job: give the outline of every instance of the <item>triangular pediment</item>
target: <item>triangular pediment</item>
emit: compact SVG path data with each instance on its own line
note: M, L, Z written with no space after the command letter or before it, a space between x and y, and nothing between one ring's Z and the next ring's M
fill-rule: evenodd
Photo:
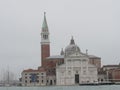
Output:
M87 57L87 55L82 53L77 52L75 53L70 55L70 57Z

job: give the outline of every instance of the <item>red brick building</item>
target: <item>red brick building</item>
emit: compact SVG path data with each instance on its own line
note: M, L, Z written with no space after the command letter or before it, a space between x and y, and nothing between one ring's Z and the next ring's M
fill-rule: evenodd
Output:
M102 79L104 81L119 82L120 82L120 64L116 65L104 65L100 70L98 73L98 79Z
M113 70L112 73L112 78L115 80L113 81L120 82L120 68Z

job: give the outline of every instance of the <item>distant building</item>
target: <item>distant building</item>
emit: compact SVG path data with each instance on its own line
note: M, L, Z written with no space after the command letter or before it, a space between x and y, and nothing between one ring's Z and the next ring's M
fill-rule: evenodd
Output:
M88 55L89 57L89 63L96 66L99 71L101 67L101 58L93 55Z
M93 55L88 55L88 53L82 53L79 48L74 44L74 40L72 38L71 44L67 48L69 49L65 49L65 53L63 49L62 48L60 55L56 55L52 56L50 54L50 42L49 31L46 18L46 14L44 12L44 19L42 27L41 36L41 62L42 66L38 67L39 68L35 70L31 69L24 70L21 74L22 74L21 81L22 86L33 86L50 85L63 85L65 84L65 81L63 81L64 83L61 83L60 78L63 78L59 75L62 75L61 71L63 67L65 71L66 70L64 74L68 76L65 77L64 75L65 80L68 82L66 78L72 77L73 78L72 81L75 81L67 84L71 85L81 83L97 82L97 71L101 66L101 58ZM71 66L68 65L69 61L70 59L70 65L73 63L75 63ZM70 69L66 69L67 66ZM71 46L74 46L72 50L72 48ZM73 53L71 55L71 52L75 52ZM68 72L72 74L70 74L66 73ZM71 48L71 51L67 51L68 50L70 50ZM78 51L75 51L76 49ZM74 51L72 51L73 49ZM70 52L70 54L68 53ZM72 55L74 56L71 56Z
M109 72L109 77L110 81L115 82L120 82L120 68L118 68L114 69L109 70L108 74Z
M103 65L102 69L103 67L103 70L107 70L120 68L120 64L116 65Z
M120 82L120 64L116 65L103 65L103 66L98 72L98 81L101 82Z
M98 81L99 83L106 82L108 81L107 72L102 69L104 68L101 68L98 72Z
M22 86L35 86L46 85L47 81L46 83L47 80L46 77L46 73L44 69L39 70L27 69L29 70L24 70L22 73Z

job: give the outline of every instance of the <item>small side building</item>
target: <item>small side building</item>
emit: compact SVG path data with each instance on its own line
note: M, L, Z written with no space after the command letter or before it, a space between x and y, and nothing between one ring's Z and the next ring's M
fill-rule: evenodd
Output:
M119 82L120 84L120 68L116 68L118 69L111 69L109 72L109 77L111 82Z
M88 55L89 59L89 63L96 66L98 70L98 72L101 68L101 58L94 55Z
M120 64L116 65L104 65L98 72L98 81L101 82L120 82Z
M45 72L44 68L40 68L42 69L36 70L30 69L26 70L25 69L22 73L21 83L22 81L22 86L39 86L46 85L46 80L47 82L46 77L46 70Z

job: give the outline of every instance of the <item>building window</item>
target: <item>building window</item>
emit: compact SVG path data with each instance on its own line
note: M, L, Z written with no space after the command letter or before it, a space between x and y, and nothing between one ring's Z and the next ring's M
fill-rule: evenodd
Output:
M79 70L81 70L81 67L79 67Z
M25 80L25 83L27 83L27 80Z
M86 69L86 67L83 67L83 69Z
M41 73L41 75L44 75L44 73Z
M83 71L83 75L86 75L86 71Z
M27 79L27 77L24 78Z
M49 74L51 71L52 70L48 70Z
M86 60L87 59L83 59L84 63Z
M36 74L39 75L39 73Z
M71 71L68 71L68 75L71 75Z
M37 80L37 83L39 83L39 80Z
M45 81L42 80L41 82L43 83Z
M60 61L58 61L58 65L60 65Z
M73 69L70 67L68 67L68 69Z
M62 73L62 76L64 76L64 72L60 72Z
M78 71L76 71L76 74L78 74Z
M90 74L93 75L94 73L94 71L92 70L90 70Z

